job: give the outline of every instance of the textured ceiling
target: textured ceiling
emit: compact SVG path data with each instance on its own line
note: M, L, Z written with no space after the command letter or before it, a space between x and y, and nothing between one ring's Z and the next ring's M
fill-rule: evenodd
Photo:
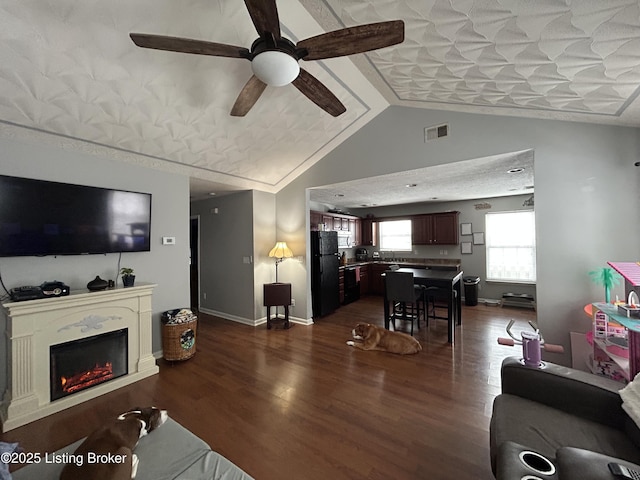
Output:
M321 111L293 87L269 88L246 117L230 117L229 112L241 88L251 76L250 64L246 60L191 55L137 48L128 37L130 32L179 36L249 47L257 36L242 0L108 0L0 0L0 135L42 142L190 176L193 195L251 188L276 192L390 104L497 114L640 126L640 3L636 0L327 0L278 0L283 35L295 42L340 27L400 18L407 24L404 44L349 58L301 63L345 104L347 112L336 119Z
M534 151L528 150L435 166L387 175L374 177L311 189L310 200L340 208L362 208L421 202L442 202L479 199L533 193L534 189Z
M267 89L250 114L242 118L231 117L229 113L238 94L251 75L250 62L245 60L193 55L144 49L135 46L128 36L130 32L151 33L209 40L249 47L257 35L245 6L241 0L226 1L194 0L177 3L170 0L49 1L35 0L1 0L0 8L0 119L10 124L27 127L36 133L47 132L116 148L125 153L141 154L140 163L153 166L163 163L165 167L198 178L230 185L236 188L256 188L274 192L286 182L288 176L309 166L332 141L373 110L377 113L386 105L383 99L372 87L375 97L357 94L333 72L320 62L305 62L305 68L331 89L347 108L347 112L336 119L324 113L292 86ZM322 33L300 4L281 13L284 34L295 41L301 39L285 24L292 12L296 18L287 22L306 29L302 35Z
M640 104L636 101L640 91L640 3L636 0L537 0L383 0L372 2L359 2L348 0L327 0L331 14L325 13L325 25L331 15L339 17L341 23L349 24L374 21L396 15L406 23L406 41L393 48L369 53L367 57L371 67L380 74L376 83L392 103L429 107L458 106L493 107L480 111L552 118L599 121L640 125Z

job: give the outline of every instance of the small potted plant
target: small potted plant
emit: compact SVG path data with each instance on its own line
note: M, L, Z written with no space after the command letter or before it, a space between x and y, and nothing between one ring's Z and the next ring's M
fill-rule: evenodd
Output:
M133 275L134 271L133 268L125 267L124 267L120 269L120 273L122 278L124 288L125 287L130 287L134 285L135 279L135 275Z

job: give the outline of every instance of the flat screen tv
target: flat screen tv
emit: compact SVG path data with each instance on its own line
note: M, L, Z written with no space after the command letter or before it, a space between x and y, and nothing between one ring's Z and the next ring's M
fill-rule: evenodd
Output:
M97 254L120 252L150 251L151 194L116 190L0 175L0 257L25 256Z

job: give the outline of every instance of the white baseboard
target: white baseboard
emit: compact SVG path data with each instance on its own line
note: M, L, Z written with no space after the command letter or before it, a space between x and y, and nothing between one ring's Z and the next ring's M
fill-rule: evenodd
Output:
M266 316L255 320L237 316L233 315L227 313L209 309L204 308L200 308L199 312L200 311L204 313L246 325L256 327L262 325L266 323ZM290 315L289 318L290 322L308 326L313 324L313 319L306 319L293 316Z
M246 325L253 326L257 326L259 321L234 315L219 311L200 307L199 311L207 314L219 317L224 319L229 320Z
M290 321L301 325L309 326L314 324L313 320L312 318L306 319L301 318L292 316L290 316ZM265 317L265 321L266 323L266 319Z
M489 306L501 306L502 302L500 299L480 298L479 296L478 300L478 304L483 304ZM464 306L466 298L462 295L461 300Z

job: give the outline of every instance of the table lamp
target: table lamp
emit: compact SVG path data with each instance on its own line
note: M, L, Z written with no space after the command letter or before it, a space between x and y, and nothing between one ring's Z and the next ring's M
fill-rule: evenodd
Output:
M284 258L290 258L294 256L291 250L287 245L286 242L277 242L274 246L269 253L269 257L276 258L275 267L276 265L276 283L278 283L278 266L280 262L282 262Z

